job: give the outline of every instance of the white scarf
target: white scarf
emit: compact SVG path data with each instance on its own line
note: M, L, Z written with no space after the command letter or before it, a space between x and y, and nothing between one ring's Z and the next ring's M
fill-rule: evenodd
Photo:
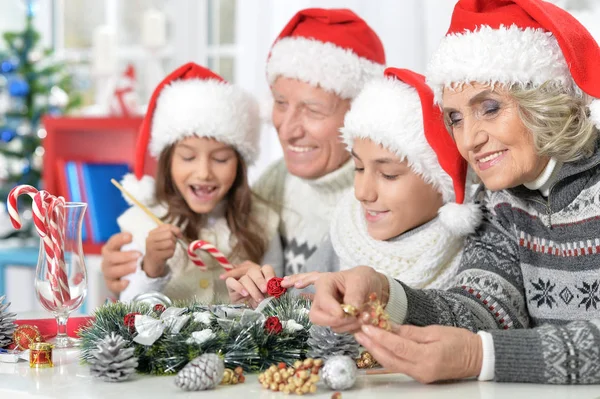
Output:
M330 233L333 247L340 260L340 269L344 270L360 265L367 265L382 273L397 279L414 288L448 288L456 274L465 237L452 235L440 222L437 217L429 222L390 240L384 241L373 239L368 233L363 209L352 193L348 193L340 202L333 216Z

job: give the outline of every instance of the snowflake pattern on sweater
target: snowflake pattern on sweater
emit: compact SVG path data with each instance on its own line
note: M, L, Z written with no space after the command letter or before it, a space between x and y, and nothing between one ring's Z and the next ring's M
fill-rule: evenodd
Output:
M280 217L279 233L281 237L285 262L285 275L301 273L306 262L314 253L320 244L327 235L332 215L336 205L344 194L351 190L354 176L354 165L352 161L348 161L338 169L320 178L314 179L303 179L288 173L284 160L279 160L267 169L253 187L254 191L261 197L269 201Z

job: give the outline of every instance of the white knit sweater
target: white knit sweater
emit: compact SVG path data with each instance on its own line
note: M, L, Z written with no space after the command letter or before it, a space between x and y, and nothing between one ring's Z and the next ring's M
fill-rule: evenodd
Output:
M150 291L157 291L162 292L173 300L182 300L195 298L204 303L229 303L229 298L225 282L219 279L219 275L225 271L209 254L200 252L200 256L207 267L206 272L200 269L190 261L184 248L178 245L173 257L167 261L168 271L167 276L156 278L149 278L141 268L141 258L137 271L126 277L130 282L126 289L120 295L120 301L129 302L135 295ZM220 206L208 216L208 220L199 233L199 238L209 242L217 248L235 264L247 260L230 257L235 242L224 216L223 206ZM131 207L118 218L118 223L122 231L130 232L133 237L133 243L126 249L133 249L145 253L145 241L150 231L156 228L156 223L137 207ZM265 256L270 258L267 262L274 263L275 268L283 269L281 251L277 235L278 217L276 213L265 205L254 200L252 211L263 228L270 245ZM150 208L153 213L159 217L166 215L166 208L160 204ZM273 258L279 257L281 265L275 265Z
M292 175L288 172L284 161L280 160L269 167L254 186L254 190L257 194L271 203L278 212L280 217L279 233L282 240L285 259L285 275L300 273L306 261L317 249L320 244L327 235L333 211L344 193L348 192L352 187L354 175L354 165L351 159L338 169L318 179L303 179Z
M398 279L415 288L444 288L449 286L456 273L463 245L463 237L452 235L442 224L438 217L395 238L384 241L373 239L368 233L363 209L352 192L342 198L334 213L329 234L331 243L323 245L307 265L307 271L332 271L343 270L362 265L368 265L380 272Z

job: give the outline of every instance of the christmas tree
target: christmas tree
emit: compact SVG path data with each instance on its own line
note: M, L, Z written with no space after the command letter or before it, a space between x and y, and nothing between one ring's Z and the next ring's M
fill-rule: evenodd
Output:
M45 115L60 115L79 105L81 101L80 97L73 94L73 78L68 74L65 64L53 60L52 51L39 48L40 33L33 26L36 5L34 0L25 0L25 28L21 31L4 33L5 49L0 54L0 204L4 216L6 207L5 202L8 194L15 185L26 184L39 187L40 183L43 149L40 142L46 132L40 127L41 118ZM8 234L0 234L4 238L18 234L30 234L31 229L24 228L20 231L12 231ZM24 204L20 206L24 208L31 204Z

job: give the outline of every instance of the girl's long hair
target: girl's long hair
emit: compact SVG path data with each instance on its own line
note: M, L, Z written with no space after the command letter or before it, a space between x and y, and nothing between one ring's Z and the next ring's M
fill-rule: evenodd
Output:
M260 233L264 230L260 225L252 211L252 202L262 200L251 191L247 177L247 165L236 150L238 161L236 177L232 186L226 196L226 205L225 216L229 228L236 243L228 257L243 260L249 260L259 264L266 251L267 243L267 238ZM191 209L177 189L171 176L171 166L175 145L171 145L163 150L159 156L156 177L156 197L158 201L167 205L167 213L162 219L181 228L184 238L190 242L199 238L199 232L206 220L206 215L198 214Z

